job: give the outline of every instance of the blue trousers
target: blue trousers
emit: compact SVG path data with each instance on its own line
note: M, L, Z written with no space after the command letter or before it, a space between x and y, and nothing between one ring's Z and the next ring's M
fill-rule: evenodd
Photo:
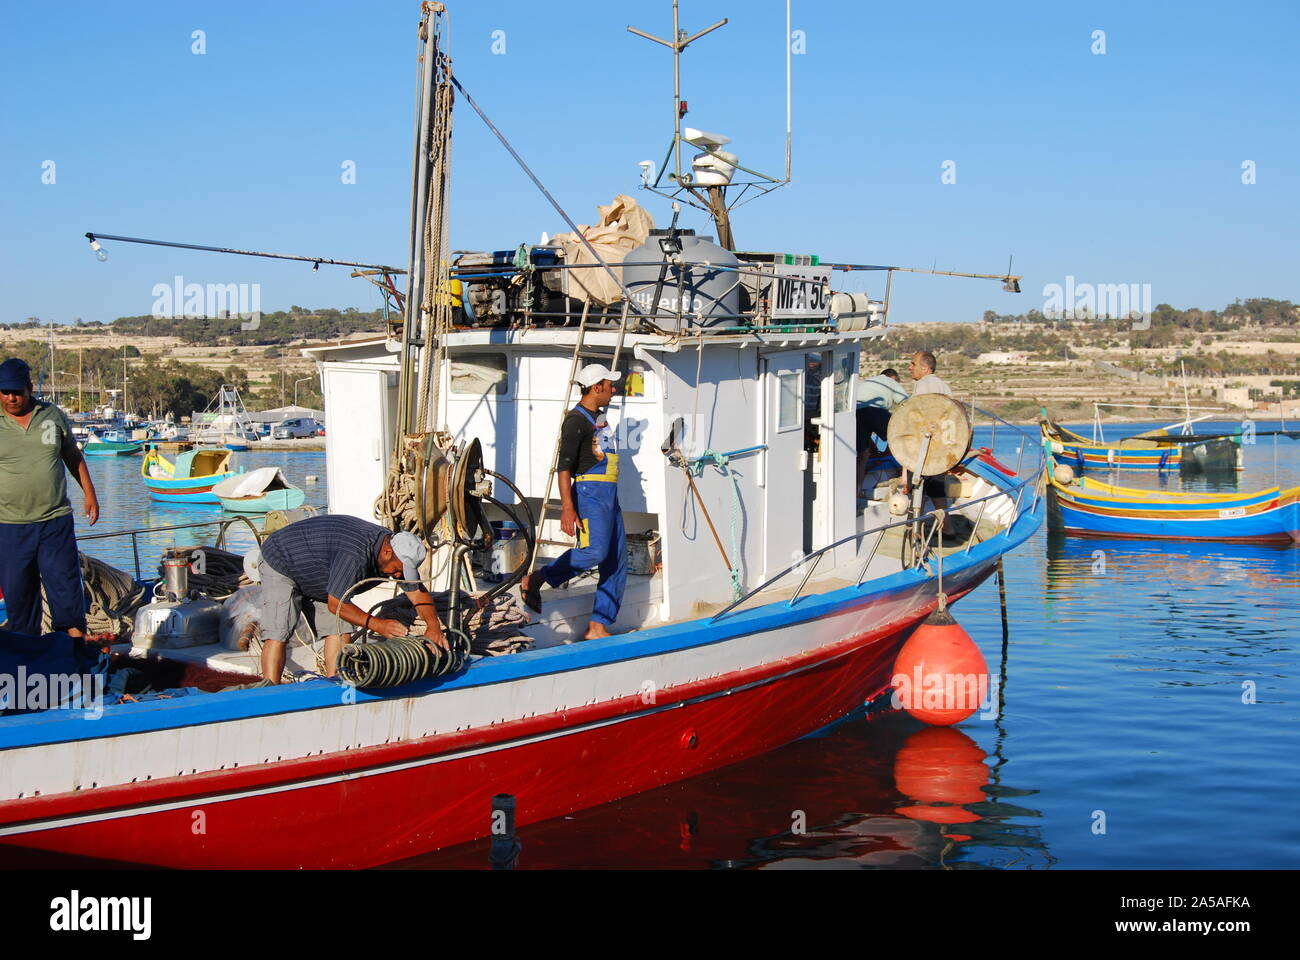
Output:
M592 619L610 628L616 621L623 597L627 574L626 543L622 514L617 497L617 483L602 481L580 481L573 484L576 510L579 516L578 547L567 551L538 572L542 580L551 587L559 586L580 572L599 567L599 577Z
M13 632L34 636L41 634L42 607L41 588L43 582L52 615L52 630L57 633L70 628L85 630L85 604L72 514L41 522L29 524L0 523L0 587L8 610L8 629Z

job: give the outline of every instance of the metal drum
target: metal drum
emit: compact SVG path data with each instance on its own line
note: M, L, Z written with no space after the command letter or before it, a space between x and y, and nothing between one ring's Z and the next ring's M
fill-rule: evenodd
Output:
M689 235L673 238L652 235L648 241L628 254L623 268L624 282L637 307L653 315L649 318L659 327L672 331L679 330L678 317L679 306L685 326L727 327L740 325L741 293L740 277L736 270L741 264L733 253L707 240ZM660 244L681 244L680 263L669 263L666 269L661 266L670 256ZM657 287L659 292L657 309L653 305ZM662 271L663 283L659 286Z

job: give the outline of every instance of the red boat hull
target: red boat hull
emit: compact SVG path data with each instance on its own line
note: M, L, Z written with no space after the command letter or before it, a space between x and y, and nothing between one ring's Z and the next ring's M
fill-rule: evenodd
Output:
M896 654L915 619L751 670L671 688L649 703L639 696L445 735L298 760L0 804L0 826L30 825L30 829L1 838L2 844L114 861L180 867L371 867L490 835L492 796L504 792L517 797L517 824L525 825L591 807L695 775L771 750L842 718L888 687ZM49 819L47 830L31 821Z

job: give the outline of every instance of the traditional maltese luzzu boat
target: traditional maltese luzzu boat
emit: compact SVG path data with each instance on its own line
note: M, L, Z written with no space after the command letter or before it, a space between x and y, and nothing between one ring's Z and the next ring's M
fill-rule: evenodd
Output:
M217 504L221 501L213 489L220 482L236 475L231 466L231 451L224 449L212 449L202 448L178 453L173 460L169 460L156 449L151 447L141 462L141 477L152 499L163 502Z
M1146 539L1205 540L1236 542L1270 542L1286 544L1300 540L1300 487L1284 490L1278 487L1243 493L1185 493L1136 489L1108 484L1086 477L1064 483L1053 475L1049 487L1050 526L1075 535Z
M629 196L604 209L601 223L536 246L451 256L444 217L447 124L456 90L477 110L450 71L441 3L423 4L414 218L407 294L395 300L401 319L385 337L311 349L325 393L329 509L417 532L431 547L426 582L449 602L446 625L456 653L435 670L386 687L317 676L309 646L290 644L288 669L300 682L235 690L230 679L256 680L255 655L216 643L153 651L154 664L181 661L225 678L214 693L106 704L90 723L75 709L0 718L0 845L178 867L372 866L489 835L495 796L510 795L518 825L563 815L750 758L840 721L890 690L901 647L943 598L957 603L1039 528L1046 509L1037 436L1021 435L1024 462L1009 466L971 447L971 412L946 397L918 397L896 451L920 476L946 476L952 536L943 537L917 486L910 498L887 485L856 491L856 399L862 344L885 333L885 302L831 289L836 271L896 268L824 263L811 255L737 252L724 200L739 168L720 136L678 129L673 143L699 147L682 200L699 203L713 215L719 243L673 225L661 231ZM574 371L594 359L621 374L607 417L621 457L616 489L629 542L628 579L612 636L580 642L596 584L583 577L542 593L544 614L525 629L532 649L499 656L469 656L466 639L487 602L513 588L537 559L564 549L554 488L558 427L577 400ZM487 558L496 582L473 603L470 558ZM227 464L190 459L185 476L210 487ZM351 665L382 649L358 636L342 655ZM179 471L165 469L156 490L186 494ZM184 583L164 592L180 606Z
M1110 442L1090 440L1045 417L1040 422L1041 433L1053 456L1078 472L1110 470L1138 470L1158 473L1173 470L1184 470L1206 472L1236 471L1242 469L1241 436L1217 436L1199 439L1194 436L1177 436L1169 433L1167 427L1153 430L1138 436L1114 440Z

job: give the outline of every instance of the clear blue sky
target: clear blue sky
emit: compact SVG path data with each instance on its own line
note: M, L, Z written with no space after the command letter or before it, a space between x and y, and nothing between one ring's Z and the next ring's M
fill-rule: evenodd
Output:
M1299 3L896 3L795 0L794 27L806 35L806 53L795 57L795 184L739 210L734 228L742 248L817 253L827 259L1001 273L1012 254L1027 291L1017 298L979 281L904 277L895 284L895 320L974 320L989 307L1004 313L1040 307L1048 282L1151 283L1154 302L1210 307L1256 295L1300 300L1300 126L1297 121ZM150 311L153 285L181 273L188 282L261 283L263 308L378 306L377 293L342 270L109 243L110 261L97 263L82 237L86 230L406 265L417 2L204 2L8 3L0 41L1 141L0 321L109 319ZM457 74L579 223L619 191L637 195L663 224L667 204L637 189L637 161L662 158L671 130L671 57L665 49L624 32L628 23L665 37L672 21L668 0L452 3L453 49ZM776 0L683 0L683 24L693 32L726 15L732 21L685 54L683 83L692 125L729 134L744 164L777 173L784 163L784 4ZM453 242L455 248L504 249L564 226L463 103L455 113ZM341 163L356 161L357 183L341 183ZM206 31L206 54L190 53L195 29ZM957 183L941 184L942 164L956 162ZM1106 54L1093 55L1093 30L1105 30ZM1242 184L1242 162L1255 162L1257 183ZM56 184L40 181L46 160L56 162ZM496 30L505 31L506 54L491 52Z

